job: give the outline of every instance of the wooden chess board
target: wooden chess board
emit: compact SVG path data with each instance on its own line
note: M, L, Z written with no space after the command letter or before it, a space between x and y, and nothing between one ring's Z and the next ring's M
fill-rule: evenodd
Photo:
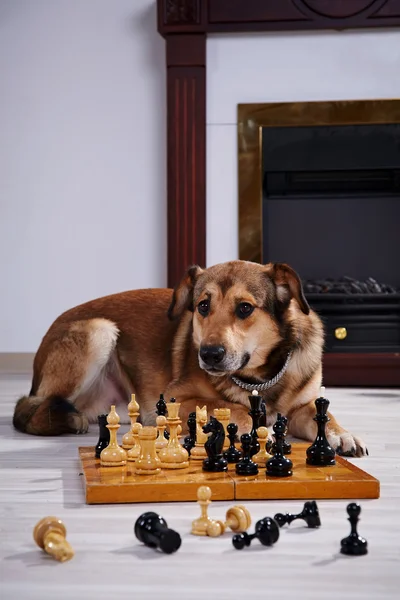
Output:
M87 504L114 504L123 503L197 501L197 489L201 484L211 487L213 500L311 499L355 499L378 498L380 493L380 485L378 480L344 458L336 456L336 465L328 467L315 467L305 464L308 443L293 443L290 458L293 463L293 475L288 478L280 478L268 477L264 468L259 468L259 474L255 476L236 476L235 464L230 464L226 473L207 473L202 470L202 461L191 461L189 467L184 469L162 470L158 475L135 475L133 468L134 463L129 463L124 467L102 467L94 455L94 447L80 447L79 451Z

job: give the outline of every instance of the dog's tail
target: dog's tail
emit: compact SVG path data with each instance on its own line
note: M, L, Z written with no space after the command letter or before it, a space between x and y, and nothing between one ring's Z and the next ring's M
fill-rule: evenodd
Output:
M65 399L59 396L54 396L43 398L37 396L31 395L22 397L17 401L14 412L13 421L14 428L22 432L34 435L51 436L60 435L66 433L83 433L87 428L87 422L85 417L80 413L76 409L73 405Z

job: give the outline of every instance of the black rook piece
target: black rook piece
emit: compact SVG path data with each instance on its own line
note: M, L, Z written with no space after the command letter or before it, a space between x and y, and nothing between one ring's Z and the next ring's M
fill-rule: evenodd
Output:
M306 454L307 455L306 464L314 466L331 466L336 464L335 457L335 450L330 446L326 437L325 427L327 422L330 420L327 414L328 407L330 403L329 400L322 396L315 400L316 412L314 419L317 424L318 429L316 438L313 444L307 449Z
M107 427L107 414L103 414L98 416L99 431L99 439L95 448L95 457L100 459L100 455L103 449L107 447L109 443L110 439L110 432Z
M238 430L238 426L234 423L230 423L227 427L227 431L228 437L230 441L230 445L227 450L223 454L224 458L230 463L237 463L240 459L242 455L241 453L235 446L236 435Z
M203 470L205 471L218 472L227 471L227 460L223 457L222 452L225 436L225 432L223 424L218 421L214 416L210 416L210 421L203 426L203 433L212 433L204 445L208 458L203 461Z
M272 426L275 433L275 440L274 447L275 445L274 455L266 462L266 472L268 476L277 477L287 477L292 475L292 468L293 464L291 460L285 457L282 450L282 446L286 429L286 424L284 419L278 412L276 423Z
M317 503L314 501L307 501L304 505L302 512L296 515L288 513L285 514L279 513L274 516L274 519L278 524L281 527L286 524L289 524L296 519L300 519L304 520L309 528L315 528L320 527L321 523Z
M282 442L282 454L287 455L291 454L291 445L290 443L286 441L287 425L287 417L283 416L281 418L282 420L285 424L285 433ZM276 449L276 445L274 441L271 447L271 453L275 453Z
M134 533L139 541L152 548L158 548L163 552L169 554L178 550L181 545L181 537L176 531L169 529L165 520L159 515L153 512L146 512L139 517L136 522L134 528Z
M196 413L191 411L188 418L187 423L189 435L184 438L183 446L187 451L190 454L191 449L195 446L196 440Z
M167 409L163 394L160 394L160 398L158 402L156 404L156 412L157 416L167 416ZM164 435L166 439L169 439L169 432L165 429Z
M232 539L233 546L237 549L240 550L246 546L250 546L252 540L257 538L263 546L270 546L275 543L279 538L279 528L277 524L273 519L267 517L258 521L255 526L255 533L251 534L245 533L235 534Z
M252 392L252 395L248 396L251 408L248 414L249 414L252 419L252 428L250 434L252 439L251 444L251 449L250 456L257 454L260 450L260 445L257 438L257 429L261 426L260 421L263 416L263 412L261 407L263 403L262 397Z
M258 475L258 465L251 460L251 445L252 439L250 434L244 434L241 436L242 452L242 458L237 463L235 468L238 475Z
M351 532L349 536L341 540L341 553L347 555L360 556L368 553L367 542L365 539L358 535L357 526L361 509L360 505L356 503L350 503L347 507L347 512L349 516L348 520L349 520L351 527Z

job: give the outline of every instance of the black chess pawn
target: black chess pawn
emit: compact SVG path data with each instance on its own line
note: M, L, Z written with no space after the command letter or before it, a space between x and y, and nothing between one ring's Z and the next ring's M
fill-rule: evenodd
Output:
M273 519L267 517L258 521L255 526L255 534L249 534L246 532L235 534L232 539L233 546L237 549L240 550L246 546L250 546L252 540L257 538L263 546L272 546L279 538L279 527Z
M313 419L317 424L317 435L315 441L306 451L306 464L314 466L331 466L336 464L335 457L335 450L330 446L326 437L325 427L327 422L330 420L327 414L328 407L330 403L329 400L321 396L315 400L316 414Z
M290 443L286 441L287 427L287 417L286 417L282 415L281 418L282 420L285 424L285 433L282 442L282 452L284 455L288 455L292 453L291 452L292 448ZM268 452L275 453L276 449L276 446L274 441L270 447L270 450L267 450Z
M228 465L227 460L223 457L222 452L225 436L225 432L223 424L217 420L214 416L210 416L210 420L202 428L204 433L211 433L204 445L207 454L207 458L203 462L202 470L210 472L220 472L227 471Z
M361 506L357 503L350 503L347 507L347 512L349 516L348 520L349 520L351 527L351 532L349 536L341 540L341 553L347 555L360 556L368 553L368 542L357 533L357 524L359 520L359 516L361 511Z
M280 414L279 413L277 419L273 427L275 434L275 448L274 455L266 462L266 472L268 476L277 477L287 477L292 476L292 468L293 464L291 460L285 457L282 450L282 445L285 433L286 427L285 423Z
M258 475L258 465L251 460L251 445L252 439L250 434L244 434L241 436L242 452L242 458L236 464L235 468L238 475Z
M164 399L164 396L161 392L159 400L156 404L156 412L157 416L162 416L166 417L167 415L167 408L166 403ZM169 432L165 429L164 434L165 439L169 440Z
M274 519L278 524L281 527L286 524L291 524L295 519L300 519L304 520L309 528L318 528L321 524L318 507L316 501L305 501L303 509L299 514L296 515L288 513L285 514L281 513L277 513L274 517Z
M99 438L97 443L95 447L95 457L100 459L100 455L103 449L107 447L109 443L110 439L110 432L107 426L107 414L102 414L98 416L99 432Z
M229 447L223 454L224 458L230 463L236 463L241 459L242 454L235 446L236 437L238 429L237 424L233 423L229 423L227 427L227 432L230 443Z
M145 512L137 520L134 527L134 533L139 541L152 548L157 548L165 553L170 554L178 550L181 545L181 537L176 531L169 529L166 522L161 516L154 512Z
M257 430L260 426L260 421L263 417L263 413L261 407L263 403L262 396L259 396L256 391L252 391L254 392L249 396L248 396L251 408L248 414L249 414L252 419L252 428L250 432L251 438L251 450L250 455L253 456L260 451L260 445L258 441Z
M196 413L191 411L188 418L187 423L189 435L184 438L183 446L187 451L189 455L191 450L195 445L196 441Z

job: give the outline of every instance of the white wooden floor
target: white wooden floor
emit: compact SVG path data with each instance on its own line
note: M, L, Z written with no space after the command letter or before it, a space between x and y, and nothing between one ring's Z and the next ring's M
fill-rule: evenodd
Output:
M280 538L274 547L264 548L258 542L239 552L232 547L230 534L217 539L195 537L190 534L191 521L200 514L196 503L93 506L85 505L79 472L77 446L94 444L98 434L96 426L84 437L70 436L48 439L19 434L10 426L16 396L29 390L30 382L26 377L0 378L0 595L2 599L50 599L133 598L139 600L187 598L191 600L284 598L378 600L400 597L400 390L327 389L332 411L342 424L365 439L370 453L369 457L353 460L381 481L381 496L379 500L361 501L362 511L359 531L369 542L369 555L362 557L344 557L339 552L340 540L349 533L346 510L347 501L318 501L323 525L319 530L308 530L301 521L281 530ZM181 549L174 555L163 555L141 545L133 535L133 526L137 517L146 510L158 511L183 538ZM33 543L32 530L37 521L45 515L55 515L64 520L68 531L68 539L77 553L72 561L60 564L50 559ZM301 501L246 502L254 521L281 511L299 512L303 506ZM210 515L221 520L231 502L219 502L212 505Z

